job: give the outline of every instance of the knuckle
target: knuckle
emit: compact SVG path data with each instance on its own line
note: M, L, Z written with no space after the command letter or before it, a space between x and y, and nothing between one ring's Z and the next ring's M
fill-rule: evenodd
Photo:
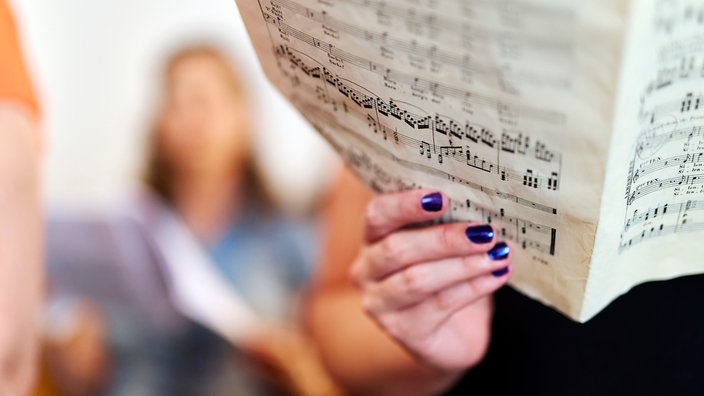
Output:
M415 266L403 271L403 285L407 293L414 296L421 295L426 293L428 288L428 274L423 268L419 266Z
M404 244L404 238L396 234L391 234L384 239L381 244L381 258L384 263L388 263L403 262L403 256L405 251Z
M379 253L375 261L379 262L381 264L386 263L393 257L395 248L392 241L389 236L379 243L378 248Z
M363 288L368 279L369 273L369 261L367 258L368 252L368 248L363 248L360 252L359 256L355 260L352 264L348 272L349 277L352 283L359 288Z
M366 236L367 239L375 239L386 233L386 229L390 220L391 213L387 210L385 210L384 199L388 199L388 197L383 195L381 196L375 196L367 205L363 217Z
M365 224L369 227L374 227L378 219L377 213L379 212L378 207L377 199L373 199L366 207L364 214L364 220Z
M469 255L463 256L459 259L462 273L465 281L472 282L483 277L496 264L485 256L475 254L473 255Z
M416 218L421 210L419 206L420 199L417 195L417 191L407 191L401 193L402 200L400 201L398 206L400 214L405 218Z
M476 299L482 297L491 293L493 289L492 288L492 283L488 277L484 276L473 280L467 284L470 289L470 294L472 299Z
M363 295L361 300L361 304L363 312L367 315L373 317L375 317L376 312L375 307L376 305L373 298L372 297L367 295Z
M463 269L466 274L472 274L476 271L477 263L476 257L472 256L463 256L459 258L461 268Z
M445 225L440 228L438 234L438 246L444 250L452 250L456 247L457 236L454 227L448 226L450 225Z

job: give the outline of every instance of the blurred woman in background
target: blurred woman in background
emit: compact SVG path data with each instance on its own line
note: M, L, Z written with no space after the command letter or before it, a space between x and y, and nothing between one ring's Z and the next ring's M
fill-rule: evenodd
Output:
M307 282L317 251L315 220L311 217L295 218L284 215L270 197L254 163L251 134L254 122L244 83L223 53L211 46L201 45L179 50L166 61L163 76L163 92L149 137L146 185L156 194L144 194L136 203L139 220L149 237L159 240L159 221L153 213L166 213L178 223L171 222L171 231L178 228L181 239L168 239L158 248L166 263L155 265L151 259L135 260L141 271L128 273L127 266L111 265L115 272L112 277L101 271L90 278L91 290L119 289L124 294L138 294L134 285L143 284L155 267L162 265L170 291L147 298L136 298L141 306L157 307L165 300L177 317L167 326L153 327L139 308L126 308L116 295L107 297L107 303L96 303L98 314L73 326L83 333L82 328L96 328L95 318L106 324L104 332L85 338L93 345L105 345L106 360L96 355L100 348L82 348L92 353L81 357L67 348L50 348L50 360L56 366L77 368L71 371L54 369L62 378L55 382L74 386L63 386L64 394L79 395L99 393L113 395L151 394L158 395L269 395L273 394L336 395L335 390L309 344L297 328L296 302ZM222 321L216 329L178 305L178 281L174 281L174 268L194 265L214 270L218 286L224 283L243 305L256 316L256 326L250 326L247 337L229 337L248 326L239 320ZM69 296L86 287L78 282L100 265L85 265L64 281L71 260L54 266L54 284ZM211 288L207 286L187 292L207 305L220 307L215 316L227 316ZM191 256L168 255L175 251L183 252L181 245L193 246L206 259L193 261ZM88 302L99 299L93 290L79 297ZM58 240L50 246L67 247L67 240ZM98 256L121 254L102 251ZM101 361L105 364L85 364L86 361ZM128 230L129 235L136 236L139 230ZM68 236L66 227L57 234ZM162 285L158 282L152 282L154 290ZM123 245L117 249L137 250ZM86 237L98 231L82 232ZM200 282L189 278L186 283Z
M211 46L194 46L177 52L167 61L164 73L164 94L153 129L146 182L178 215L206 250L219 272L251 308L268 323L291 324L293 303L308 279L316 258L315 228L312 219L295 219L283 215L269 195L255 165L252 148L252 111L244 83L223 54ZM198 368L209 379L205 395L232 394L231 382L224 380L220 389L214 379L219 373L228 378L237 365L232 363L233 353L223 340L201 326L194 325L179 339L181 351L187 351L184 375L192 374L193 364L203 363L208 369ZM275 332L264 336L260 345L251 345L247 353L254 354L268 366L288 365L309 355L297 336L287 332ZM241 376L236 384L240 394L245 394Z
M164 78L164 95L152 135L147 174L147 184L172 207L207 250L220 272L256 311L271 320L282 321L290 307L290 297L298 292L308 277L315 257L314 231L310 222L283 216L269 196L255 165L252 149L252 113L244 84L223 54L208 46L196 46L179 51L167 61Z

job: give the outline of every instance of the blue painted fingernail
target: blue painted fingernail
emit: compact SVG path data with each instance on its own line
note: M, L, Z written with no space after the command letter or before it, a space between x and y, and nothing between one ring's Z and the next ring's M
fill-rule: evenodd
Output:
M471 242L481 244L488 243L492 241L494 236L494 232L492 227L488 225L480 225L468 227L465 231L466 236Z
M421 199L421 205L424 210L430 212L437 212L441 210L443 206L443 200L442 196L439 192L435 192L424 196Z
M503 268L492 272L492 275L495 277L499 277L503 276L507 274L509 270L509 267L507 266Z
M508 245L504 242L498 242L492 249L488 251L488 255L491 260L500 260L504 259L508 256L510 251Z

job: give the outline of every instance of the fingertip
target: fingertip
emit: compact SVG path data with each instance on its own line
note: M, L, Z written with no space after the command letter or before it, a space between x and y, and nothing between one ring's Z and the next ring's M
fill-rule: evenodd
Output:
M492 260L497 261L501 260L505 260L509 258L511 250L508 244L504 241L500 241L495 244L487 253L488 257Z
M426 212L439 212L443 210L447 206L446 199L443 194L437 191L433 191L422 195L419 201L422 210Z
M499 262L504 265L504 266L492 272L491 274L493 277L503 279L505 282L509 277L512 271L511 260L512 254L511 249L508 243L504 241L500 241L490 250L487 253L490 260Z
M510 273L510 265L508 265L498 270L492 272L491 275L495 277L496 278L508 278L508 274Z
M470 223L465 230L465 235L469 241L475 244L484 245L488 245L495 240L496 235L495 231L492 226L488 224L484 224Z
M416 224L434 220L440 218L447 209L449 200L441 193L436 190L428 189L418 189L394 193L382 194L375 197L367 206L365 222L365 234L367 241L375 241L387 234L410 224Z

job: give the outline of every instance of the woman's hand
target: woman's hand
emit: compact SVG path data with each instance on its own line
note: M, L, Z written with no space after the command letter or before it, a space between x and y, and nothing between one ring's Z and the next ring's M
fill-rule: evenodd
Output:
M351 270L351 276L362 292L362 301L365 311L380 327L420 360L431 367L449 372L462 371L477 364L485 354L490 338L491 294L507 282L510 272L510 248L503 242L496 243L495 233L490 226L473 223L455 223L413 228L407 226L438 219L446 211L448 203L443 195L427 190L415 190L377 196L368 204L365 222L365 243Z
M343 394L334 382L325 368L314 345L308 337L300 332L293 329L265 325L260 328L256 335L245 344L238 346L249 358L256 368L260 369L267 379L272 381L274 385L278 387L279 394L302 396L339 396Z

